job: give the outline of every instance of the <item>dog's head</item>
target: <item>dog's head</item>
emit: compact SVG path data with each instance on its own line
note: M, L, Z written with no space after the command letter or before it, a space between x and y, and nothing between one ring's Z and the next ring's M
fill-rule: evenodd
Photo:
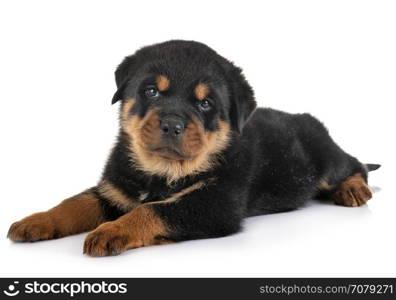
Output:
M241 134L243 128L256 106L252 89L242 74L240 69L205 45L200 43L189 41L170 41L140 49L133 55L125 58L116 71L115 75L118 89L114 95L112 103L122 100L121 111L121 128L130 138L130 147L133 160L137 167L146 172L166 177L171 182L188 175L208 170L216 160L216 158L228 145L233 132Z

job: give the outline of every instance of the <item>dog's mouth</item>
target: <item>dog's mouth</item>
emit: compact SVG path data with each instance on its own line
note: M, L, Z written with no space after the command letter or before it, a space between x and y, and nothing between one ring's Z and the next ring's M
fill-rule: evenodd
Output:
M160 156L162 158L169 160L176 160L180 161L181 160L185 160L189 158L189 156L185 154L180 150L176 148L168 146L161 146L157 147L153 147L148 150L153 154Z

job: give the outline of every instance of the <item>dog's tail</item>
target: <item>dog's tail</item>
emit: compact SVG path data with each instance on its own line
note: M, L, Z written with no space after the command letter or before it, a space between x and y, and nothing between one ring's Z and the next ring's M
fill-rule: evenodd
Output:
M365 164L366 168L367 168L368 172L374 171L380 168L382 166L379 164Z

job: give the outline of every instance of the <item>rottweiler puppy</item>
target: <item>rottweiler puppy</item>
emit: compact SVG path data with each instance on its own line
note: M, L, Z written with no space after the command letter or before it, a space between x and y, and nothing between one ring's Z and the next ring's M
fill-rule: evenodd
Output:
M117 88L112 103L120 102L120 128L117 142L109 157L101 178L96 186L64 201L48 211L34 214L12 224L7 236L13 241L28 242L58 238L89 231L82 251L91 256L102 256L118 254L131 248L195 239L219 237L232 234L240 230L244 217L294 210L302 206L307 200L320 197L330 199L336 204L350 207L363 205L373 196L367 182L368 171L377 169L379 165L361 163L354 157L346 153L333 141L324 125L309 114L291 114L271 109L257 109L253 91L239 68L204 44L191 41L170 41L142 48L124 59L115 72Z

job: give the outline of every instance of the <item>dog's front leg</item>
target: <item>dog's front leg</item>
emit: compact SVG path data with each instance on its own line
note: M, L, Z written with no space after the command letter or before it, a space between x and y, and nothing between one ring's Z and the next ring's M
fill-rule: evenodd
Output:
M104 223L87 235L84 245L84 253L93 256L102 256L119 254L129 249L152 245L164 244L177 241L224 236L235 232L239 230L242 217L241 208L239 201L232 192L232 190L220 192L216 186L208 187L201 183L197 183L163 201L148 203L140 206L122 216L114 221Z
M8 238L14 241L21 242L32 242L40 240L45 240L63 237L70 235L88 231L93 229L105 221L99 201L93 188L65 200L55 207L45 212L36 213L12 224L8 232Z

